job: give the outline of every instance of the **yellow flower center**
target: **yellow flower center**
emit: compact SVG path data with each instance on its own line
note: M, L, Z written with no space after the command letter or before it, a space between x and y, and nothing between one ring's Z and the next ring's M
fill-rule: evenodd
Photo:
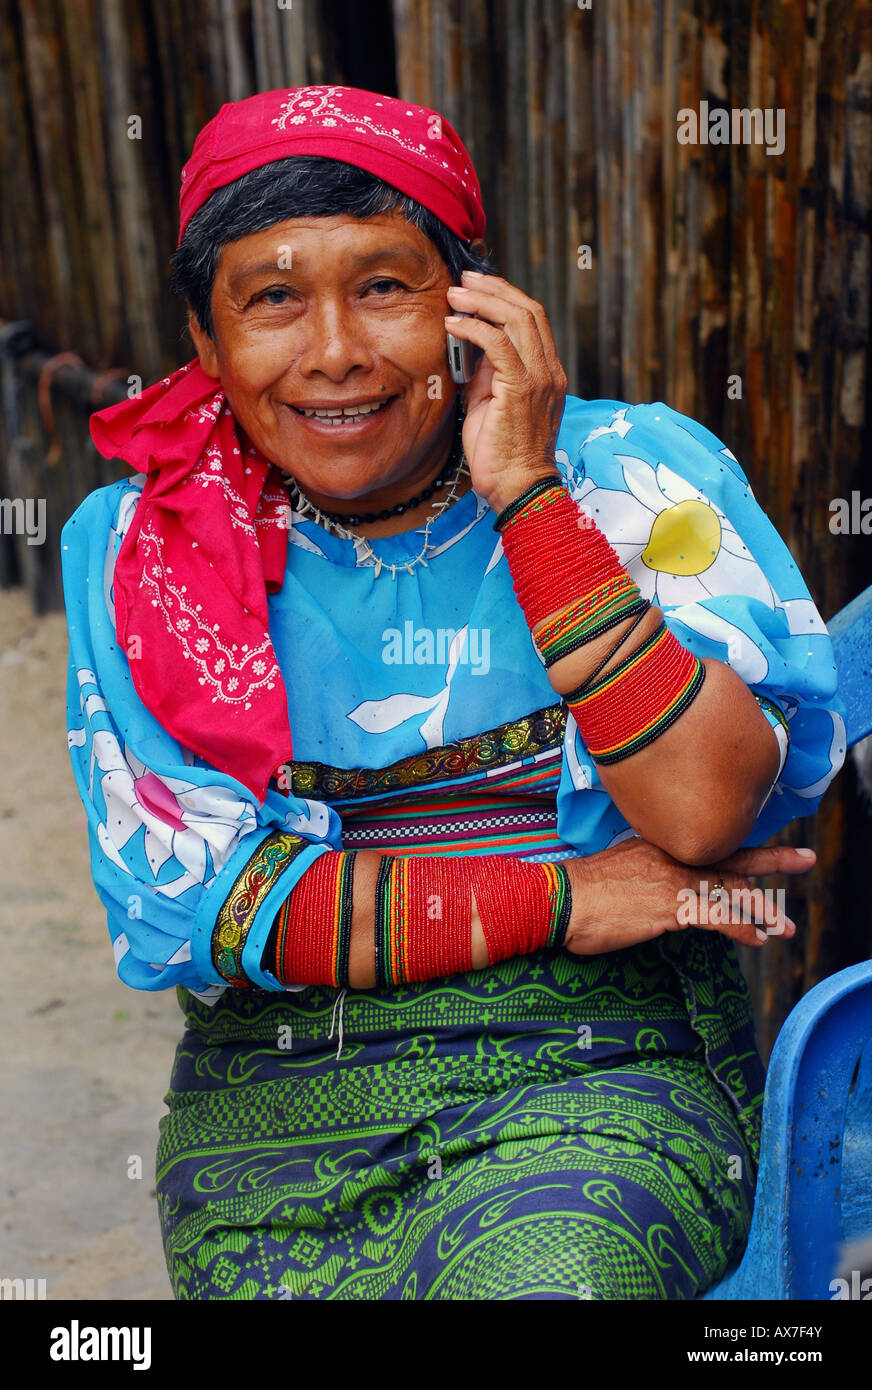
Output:
M717 515L709 505L696 499L688 499L661 511L655 518L647 545L641 556L642 562L650 569L676 575L696 575L710 568L720 549L721 527Z

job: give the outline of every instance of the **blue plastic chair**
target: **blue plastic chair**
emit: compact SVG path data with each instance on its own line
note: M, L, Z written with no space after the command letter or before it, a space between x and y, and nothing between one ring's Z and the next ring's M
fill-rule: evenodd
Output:
M839 694L845 705L848 748L852 746L872 732L872 585L841 610L827 625L834 647L839 683Z
M834 1281L842 1241L872 1228L872 964L871 959L843 970L816 985L794 1008L776 1039L767 1073L762 1124L761 1158L748 1243L740 1265L700 1297L705 1300L831 1300L840 1288ZM827 626L834 643L840 694L845 704L848 748L872 732L872 586L846 606Z

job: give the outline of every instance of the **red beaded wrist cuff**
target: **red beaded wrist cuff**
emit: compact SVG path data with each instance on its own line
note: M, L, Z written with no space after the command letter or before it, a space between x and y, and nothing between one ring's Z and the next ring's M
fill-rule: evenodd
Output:
M621 608L628 610L641 599L638 587L622 566L615 551L593 521L578 507L560 481L540 490L507 521L501 531L503 547L512 577L514 590L531 630L548 618L546 633L554 637L554 626L567 616L552 617L561 609L572 604L577 620L595 637L598 621L608 616L619 622Z
M539 949L562 946L565 939L571 908L571 891L566 869L559 863L534 864L498 856L487 856L488 863L474 862L473 887L491 964ZM506 907L510 902L513 910L512 919L507 918Z

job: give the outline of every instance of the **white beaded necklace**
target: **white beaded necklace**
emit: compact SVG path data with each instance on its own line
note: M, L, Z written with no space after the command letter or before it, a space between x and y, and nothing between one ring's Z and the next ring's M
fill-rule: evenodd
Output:
M358 564L373 563L376 579L383 569L391 572L391 578L395 580L397 569L404 568L411 574L413 567L419 563L427 567L426 555L436 548L429 543L430 528L435 521L457 498L457 488L462 477L469 476L469 467L463 455L456 473L444 496L435 505L435 509L422 528L414 528L424 535L424 544L419 554L407 561L391 564L376 555L366 537L341 525L323 514L303 493L295 479L288 477L282 480L290 496L292 509L312 518L315 522L341 538L353 540Z

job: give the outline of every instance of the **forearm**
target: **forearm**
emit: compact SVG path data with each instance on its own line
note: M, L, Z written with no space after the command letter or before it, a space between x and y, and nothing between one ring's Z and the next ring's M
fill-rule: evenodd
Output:
M386 856L374 851L326 853L305 873L278 912L262 963L282 983L346 985L362 989L435 979L464 970L485 968L489 963L563 942L571 910L569 879L562 866L531 864L510 856L416 857Z
M647 606L636 585L595 523L573 504L562 482L533 485L496 518L516 593L555 692L565 700L596 763L602 784L631 825L646 839L689 863L728 855L743 842L778 769L777 741L745 684L723 662L697 660L666 628L661 610Z

